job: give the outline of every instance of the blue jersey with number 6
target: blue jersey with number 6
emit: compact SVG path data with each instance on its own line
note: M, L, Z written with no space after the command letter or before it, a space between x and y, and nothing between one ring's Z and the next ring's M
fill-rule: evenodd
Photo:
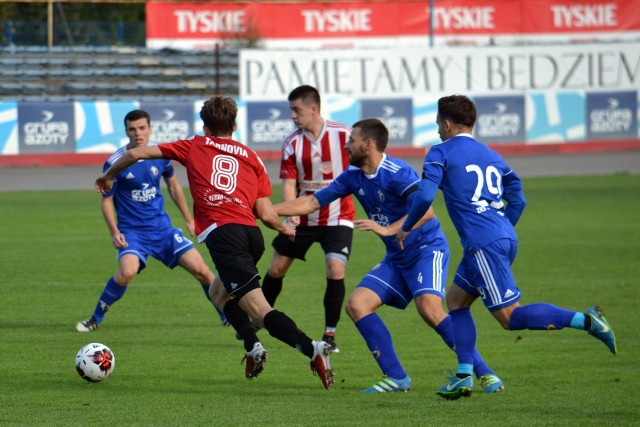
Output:
M522 183L519 177L506 163L500 155L475 139L469 134L460 134L431 148L423 164L423 177L436 183L442 191L449 215L461 239L461 243L465 251L477 251L493 241L505 238L518 240L513 226L505 215L503 198L505 194L522 192Z

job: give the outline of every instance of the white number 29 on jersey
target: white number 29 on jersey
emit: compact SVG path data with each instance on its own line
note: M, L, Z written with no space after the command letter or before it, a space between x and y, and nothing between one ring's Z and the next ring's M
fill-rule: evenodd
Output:
M496 167L492 166L488 166L484 172L478 165L472 164L466 166L466 171L475 173L477 177L477 182L475 190L471 200L473 204L486 207L489 203L485 200L479 200L485 187L490 194L494 195L499 199L501 199L502 193L502 176ZM500 201L497 206L493 206L497 208L502 207L502 202ZM494 201L492 205L496 204Z
M225 193L230 194L234 192L237 186L237 175L239 168L239 164L237 159L228 155L216 155L212 161L212 171L210 183L214 187Z

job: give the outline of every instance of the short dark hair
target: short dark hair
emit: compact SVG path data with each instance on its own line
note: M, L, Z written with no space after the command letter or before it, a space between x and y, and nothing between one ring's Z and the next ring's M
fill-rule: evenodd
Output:
M319 93L317 89L312 86L308 85L301 85L294 89L289 93L288 100L289 102L301 99L305 102L310 101L315 104L318 105L318 109L320 109L321 101Z
M357 122L352 125L352 130L359 127L361 136L364 140L370 138L375 142L376 147L380 152L384 152L388 144L389 137L389 133L387 128L382 121L376 118L370 118L368 119L364 119Z
M138 110L133 110L126 114L125 118L124 116L124 120L125 130L127 127L127 122L135 121L141 119L146 119L149 126L151 121L149 113L143 110L137 109Z
M443 97L438 100L438 114L442 120L449 120L454 123L470 127L473 127L475 123L477 114L475 105L469 98L463 95L453 95L449 96Z
M229 135L233 134L238 109L235 101L232 97L215 96L204 102L199 114L204 124L212 136Z

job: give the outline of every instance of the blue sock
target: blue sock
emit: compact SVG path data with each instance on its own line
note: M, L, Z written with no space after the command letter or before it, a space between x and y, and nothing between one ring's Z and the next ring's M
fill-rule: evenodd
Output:
M548 303L534 303L516 308L511 314L510 325L510 330L521 330L525 329L534 330L547 330L562 329L565 327L571 327L576 312L560 308ZM580 329L584 329L584 321L582 325Z
M572 328L576 329L585 330L585 314L580 312L576 312L572 319L570 325L568 325Z
M227 321L226 316L214 303L213 305L219 316L222 322ZM211 302L211 299L209 293L210 285L201 284L203 290L207 299Z
M451 318L453 327L456 353L458 357L458 366L457 373L471 375L473 372L473 368L475 356L476 332L475 324L472 317L470 308L466 307L461 309L452 310L449 314Z
M93 314L99 324L101 323L107 310L108 310L111 305L120 300L126 291L127 286L121 286L111 277L105 286Z
M450 316L448 316L440 322L435 329L435 330L441 337L446 344L454 351L454 341L452 321ZM495 373L486 364L477 350L478 349L474 349L474 363L473 368L474 374L478 377Z
M375 313L371 313L357 321L355 325L365 340L368 347L382 371L386 376L396 379L404 379L407 375L402 366L396 354L390 334L386 326L379 316Z

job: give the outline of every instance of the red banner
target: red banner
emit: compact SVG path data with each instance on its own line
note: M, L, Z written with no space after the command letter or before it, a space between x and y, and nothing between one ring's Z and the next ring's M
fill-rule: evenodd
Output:
M361 39L382 40L391 38L424 41L430 34L429 2L401 1L395 2L310 3L172 3L150 1L146 3L147 13L147 37L150 42L159 41L169 43L182 40L209 42L218 39L243 39L250 38L267 42L288 40L297 41ZM546 37L580 33L604 39L614 34L618 37L629 32L635 38L640 30L640 17L636 0L583 0L438 0L434 9L433 34L452 41L457 37L520 37L527 42L530 35Z

